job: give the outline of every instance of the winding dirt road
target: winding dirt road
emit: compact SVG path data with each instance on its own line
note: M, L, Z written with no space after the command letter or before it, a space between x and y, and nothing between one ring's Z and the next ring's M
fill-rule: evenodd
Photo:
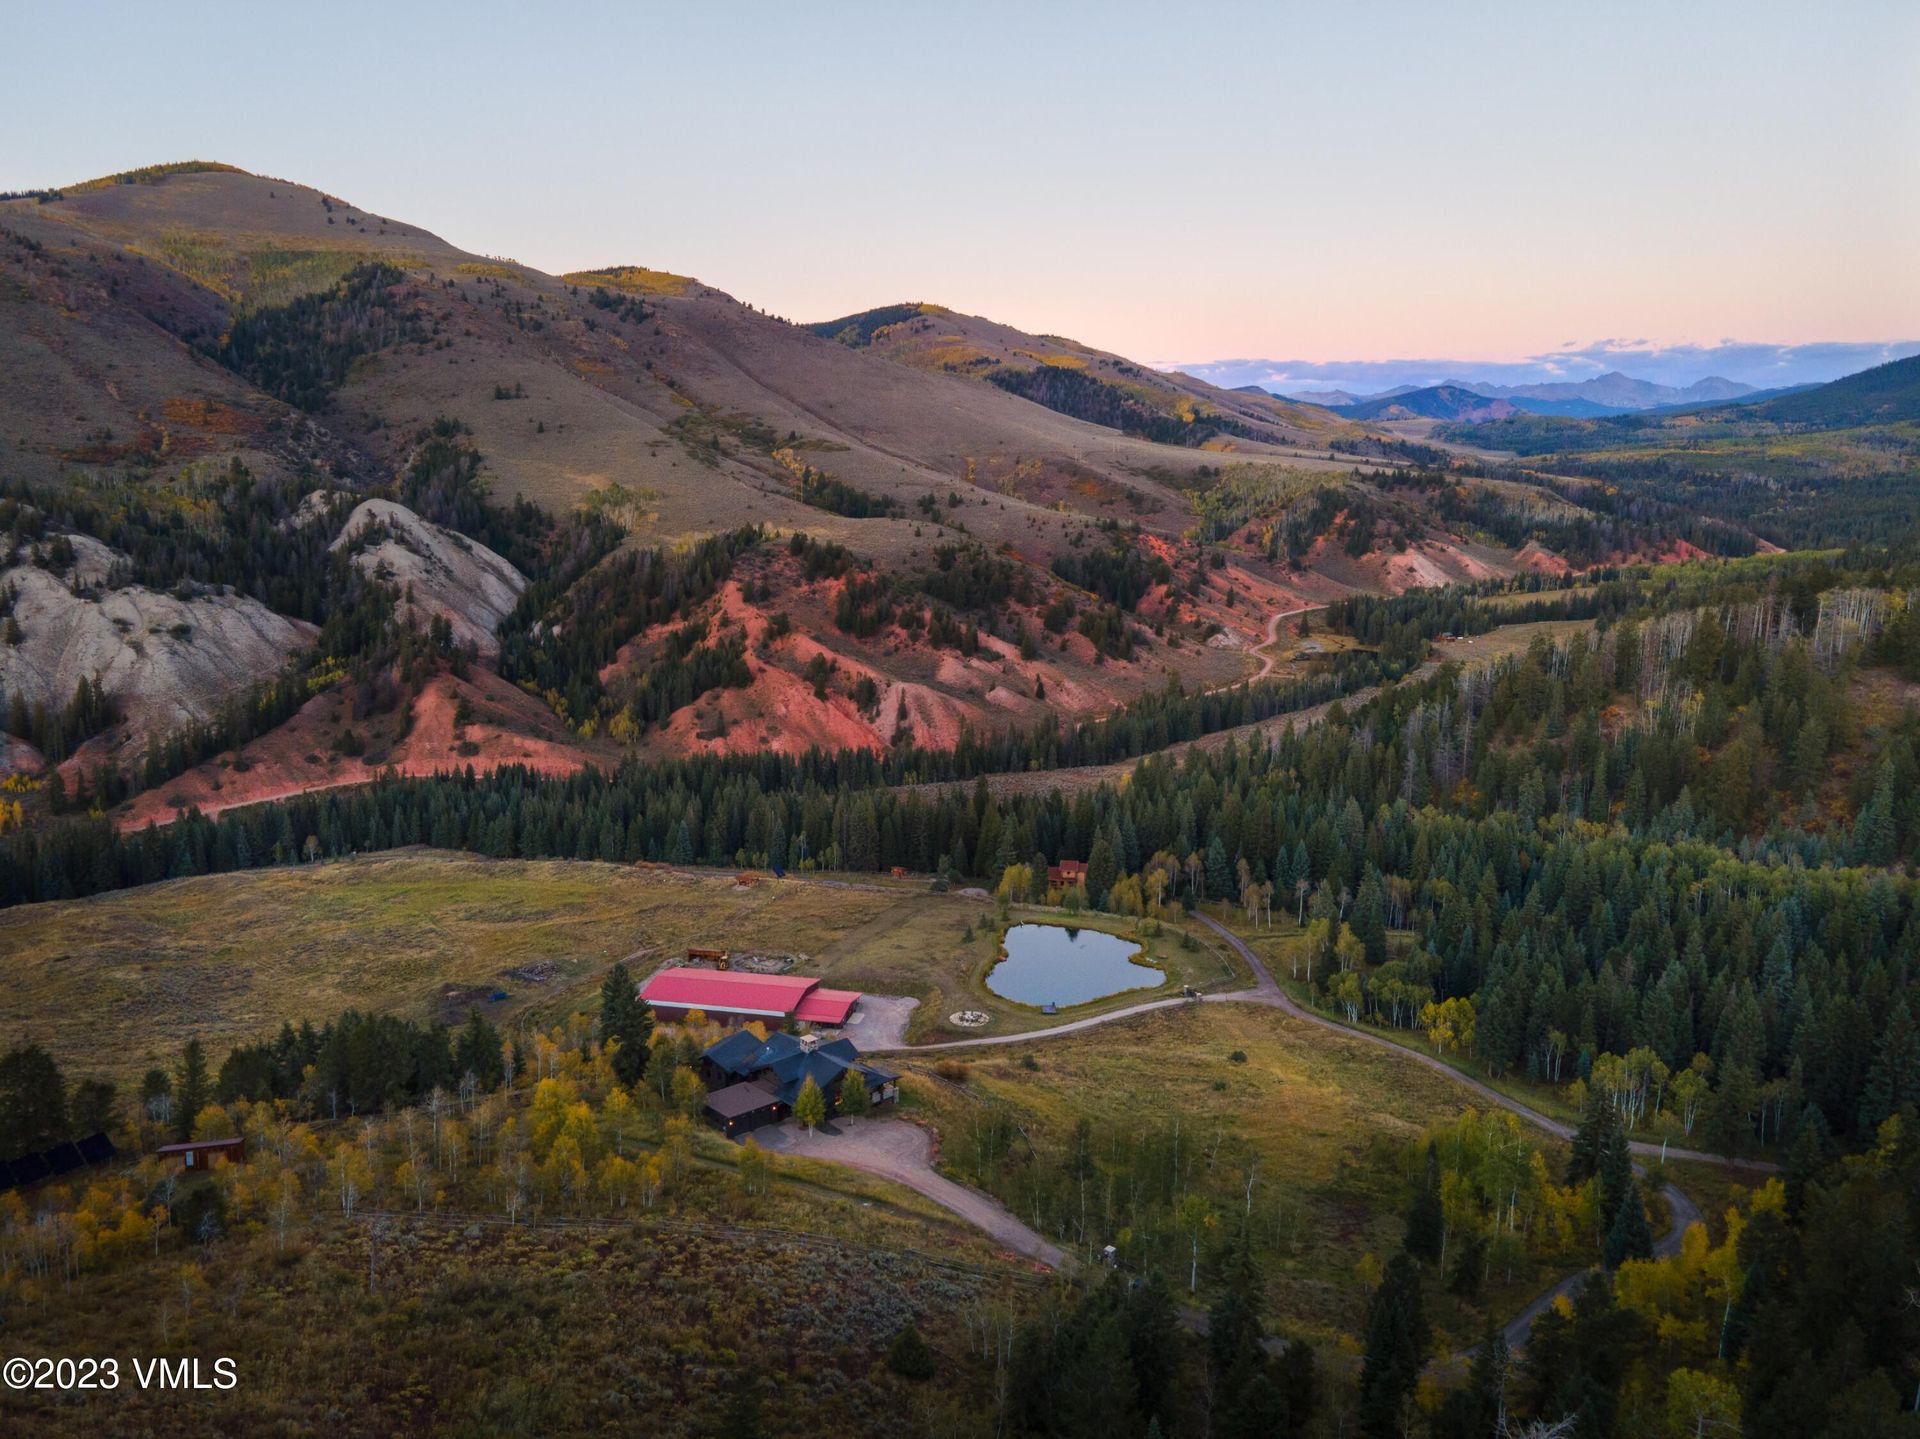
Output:
M1038 1030L902 1047L888 1052L910 1054L1028 1043L1082 1031L1144 1013L1191 1003L1247 1003L1275 1008L1294 1018L1388 1050L1442 1075L1486 1101L1559 1138L1572 1139L1573 1127L1546 1115L1434 1057L1309 1010L1293 1000L1247 943L1210 916L1197 916L1238 954L1256 980L1251 988L1201 996L1198 1000L1177 998L1144 1003ZM853 1165L895 1179L974 1223L1019 1252L1057 1267L1071 1258L989 1198L939 1175L931 1164L931 1141L917 1127L900 1121L865 1122L872 1127L846 1139L823 1131L796 1143L789 1138L767 1147ZM1524 1348L1534 1324L1561 1296L1571 1296L1592 1271L1581 1269L1535 1299L1507 1324L1504 1335L1511 1351ZM1696 1204L1671 1181L1662 1189L1673 1222L1654 1247L1661 1256L1677 1253L1687 1227L1703 1218ZM1718 1163L1759 1173L1774 1171L1777 1165L1632 1141L1635 1155ZM918 1140L892 1132L909 1130ZM891 1127L883 1136L877 1122Z

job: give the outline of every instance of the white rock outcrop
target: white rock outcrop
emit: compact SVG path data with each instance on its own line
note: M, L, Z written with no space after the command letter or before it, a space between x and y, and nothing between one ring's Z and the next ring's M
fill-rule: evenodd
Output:
M74 535L75 567L64 577L25 563L0 572L0 592L14 591L11 615L21 632L18 645L0 642L0 689L9 704L17 694L30 705L65 706L81 682L96 677L131 729L161 731L213 717L223 700L276 673L289 657L312 641L315 627L276 614L257 601L230 593L205 593L185 600L135 585L104 589L119 554L89 536Z
M412 592L413 625L423 630L434 615L445 615L459 644L474 643L483 656L498 654L497 626L515 604L528 581L512 564L480 543L427 521L397 502L373 498L362 503L352 511L332 548L348 545L369 526L384 526L385 535L355 551L352 561L365 573Z

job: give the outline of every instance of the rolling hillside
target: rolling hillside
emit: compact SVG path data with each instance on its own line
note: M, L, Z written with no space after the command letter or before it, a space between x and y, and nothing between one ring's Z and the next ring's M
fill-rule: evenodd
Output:
M1506 399L1492 399L1461 386L1441 385L1357 403L1342 410L1342 414L1358 421L1416 419L1477 422L1506 418L1519 412L1519 407Z
M1168 443L1239 452L1269 446L1296 453L1318 449L1346 428L1315 408L1281 400L1258 390L1225 390L1185 374L1155 371L1121 357L1057 336L1035 336L984 318L964 315L937 304L913 303L885 307L806 326L810 332L856 350L866 350L918 370L981 379L1065 414Z
M11 558L92 606L131 583L301 626L221 662L122 663L118 689L61 713L75 664L38 612L13 665L28 721L74 784L87 764L126 765L196 801L345 781L382 765L604 762L624 752L950 744L962 733L1106 711L1166 682L1225 685L1253 671L1272 616L1349 594L1495 576L1542 563L1448 519L1440 491L1381 488L1401 459L1390 437L1309 406L1218 388L1086 347L925 305L894 306L811 327L785 323L695 279L625 264L550 276L297 184L198 162L138 171L0 205L0 431L13 439L0 480ZM60 544L66 533L119 546L123 560L78 589ZM168 714L200 726L187 741L154 728ZM412 728L416 710L440 726L430 743ZM322 702L346 683L352 704Z

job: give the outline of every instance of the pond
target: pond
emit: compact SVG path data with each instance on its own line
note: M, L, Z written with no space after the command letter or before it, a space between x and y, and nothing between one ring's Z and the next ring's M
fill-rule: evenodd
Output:
M985 982L993 993L1025 1005L1067 1007L1129 990L1158 987L1166 979L1161 970L1133 960L1142 951L1139 944L1100 931L1045 924L1019 924L1009 929L1003 941L1007 956L988 971Z

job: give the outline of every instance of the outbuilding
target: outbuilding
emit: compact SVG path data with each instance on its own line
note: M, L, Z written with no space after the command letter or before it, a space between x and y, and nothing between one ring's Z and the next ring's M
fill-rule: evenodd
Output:
M822 1027L842 1027L862 995L858 992L826 989L819 978L684 966L665 969L650 977L640 988L639 997L663 1020L678 1021L696 1009L718 1024L742 1024L755 1019L776 1028L791 1021Z
M156 1149L156 1155L164 1157L180 1156L185 1169L195 1172L211 1168L217 1159L229 1162L243 1162L245 1157L245 1139L241 1137L190 1141L163 1145Z
M789 1110L766 1085L755 1080L727 1085L708 1094L705 1106L705 1117L730 1139L783 1119Z

